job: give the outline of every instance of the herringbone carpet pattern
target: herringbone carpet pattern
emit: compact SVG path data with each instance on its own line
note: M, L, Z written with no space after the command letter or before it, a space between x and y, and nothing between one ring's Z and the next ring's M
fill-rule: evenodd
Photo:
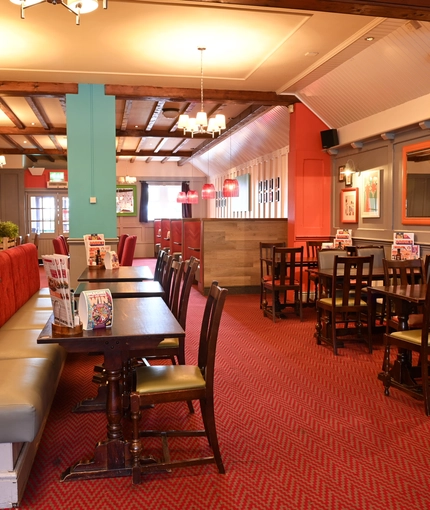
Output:
M105 437L105 420L102 414L75 415L70 412L74 403L96 391L91 379L93 366L97 358L79 355L69 355L22 504L22 509L173 509L224 509L389 510L430 509L430 419L425 416L422 403L393 389L389 398L385 397L381 383L376 379L382 363L382 347L377 345L371 356L362 345L348 345L336 358L329 348L316 345L313 337L315 312L306 308L302 324L293 314L275 325L259 311L259 297L228 295L220 332L216 379L216 409L218 433L226 474L219 475L214 465L190 468L147 476L140 487L132 487L131 480L126 478L81 482L59 483L59 474L72 462L90 453L95 442ZM187 405L180 403L148 410L145 417L149 426L186 424L199 421L199 414L190 418ZM192 292L187 327L187 357L194 363L201 318L205 300L196 290ZM156 443L148 442L147 447L154 454Z

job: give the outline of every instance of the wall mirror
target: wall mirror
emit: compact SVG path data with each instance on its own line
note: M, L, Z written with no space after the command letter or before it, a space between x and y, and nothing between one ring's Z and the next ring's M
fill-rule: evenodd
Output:
M403 147L402 168L402 224L430 225L430 141L426 141L418 144L410 145Z

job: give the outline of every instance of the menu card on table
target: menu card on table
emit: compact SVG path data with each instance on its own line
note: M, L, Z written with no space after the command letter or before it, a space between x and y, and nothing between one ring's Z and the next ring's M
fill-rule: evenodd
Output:
M70 288L70 282L68 264L69 257L64 255L52 255L48 256L44 255L42 258L50 292L54 315L54 322L59 325L69 327L74 327L74 300Z

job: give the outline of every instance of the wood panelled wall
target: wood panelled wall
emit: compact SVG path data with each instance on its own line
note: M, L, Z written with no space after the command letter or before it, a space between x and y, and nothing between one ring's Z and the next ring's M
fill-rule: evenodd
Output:
M205 293L209 288L213 280L217 280L220 286L229 288L230 292L259 292L260 284L260 261L259 242L274 242L287 241L288 219L202 219L201 247L202 270L199 285L200 290Z

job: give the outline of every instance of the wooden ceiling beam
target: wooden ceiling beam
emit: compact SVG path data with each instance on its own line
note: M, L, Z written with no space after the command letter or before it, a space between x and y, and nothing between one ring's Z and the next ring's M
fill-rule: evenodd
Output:
M10 119L17 128L21 129L25 127L23 123L21 121L10 108L4 100L0 97L0 110L2 110L5 115Z
M25 99L36 117L43 128L46 130L50 129L53 125L50 125L49 121L44 111L40 105L36 103L37 99L32 97L26 97Z
M200 102L201 96L201 89L185 88L119 85L105 85L105 95L114 95L118 99L127 99L157 101L186 102ZM287 106L301 101L294 95L279 95L273 92L229 90L209 89L205 89L204 94L204 98L205 104L213 102L227 104L245 104L249 103L272 106L281 105Z
M0 81L0 95L15 96L29 96L52 97L63 96L66 94L78 94L78 83L64 83L42 82L31 82L9 81Z
M425 21L430 21L430 4L425 0L209 0L214 4L251 6L257 7L325 12L366 16L392 18ZM206 4L208 0L189 0L193 3L197 3Z
M54 127L47 130L40 127L23 127L22 129L14 126L10 127L0 126L0 135L30 135L34 136L41 135L53 135L66 136L67 134L66 128L56 128Z

